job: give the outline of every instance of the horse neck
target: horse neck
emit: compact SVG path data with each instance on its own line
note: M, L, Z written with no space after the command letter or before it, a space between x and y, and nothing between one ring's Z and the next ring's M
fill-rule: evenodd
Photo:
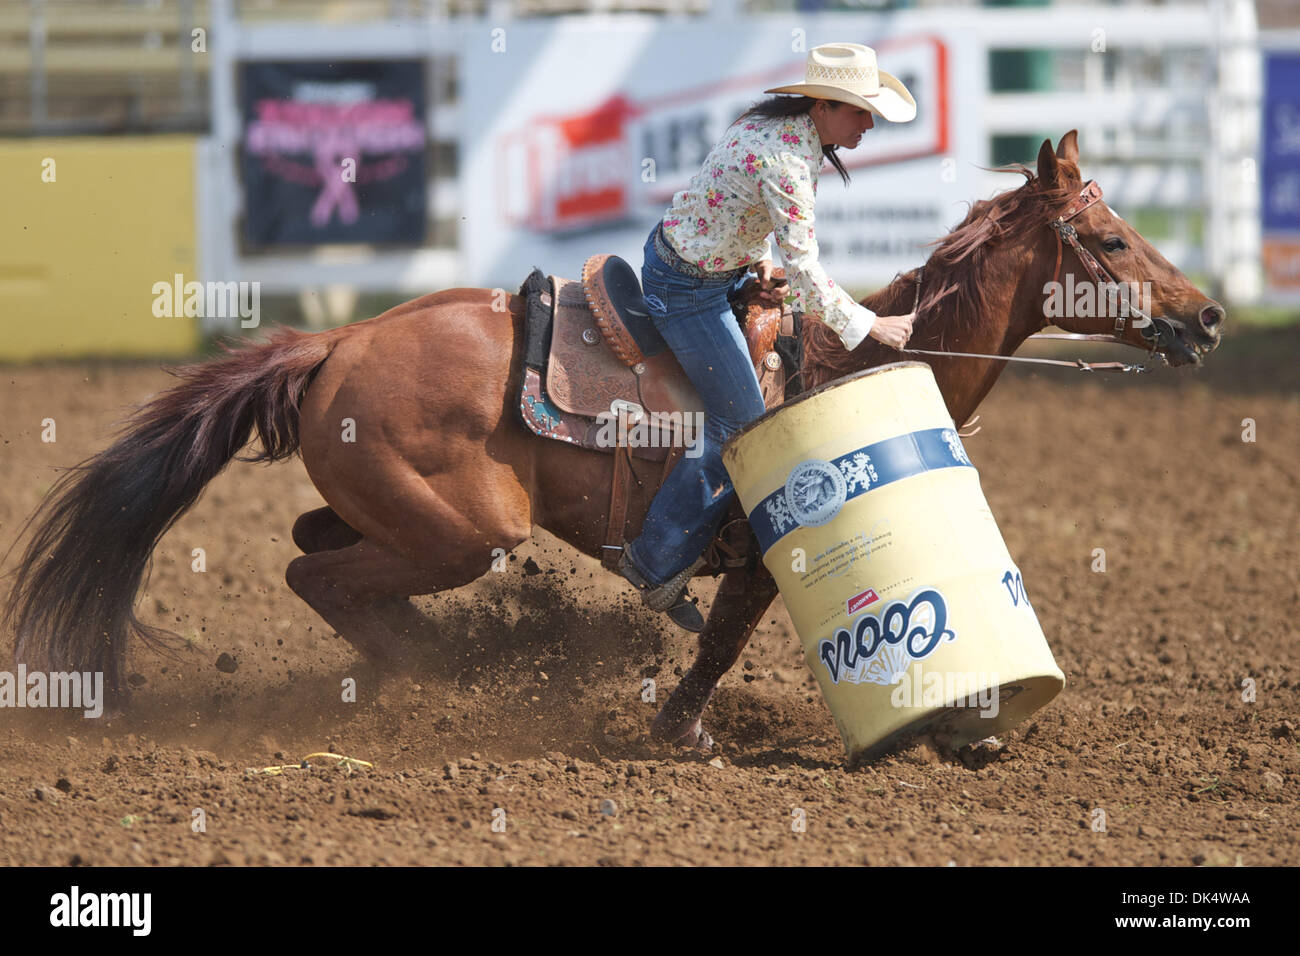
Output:
M1028 337L1045 326L1041 292L1050 270L1051 249L1041 234L1032 231L1027 235L1007 243L990 257L980 278L987 307L983 317L947 312L945 321L933 322L922 316L916 321L908 348L1011 356ZM930 364L953 421L959 428L968 420L1004 370L1007 362L953 357L903 354L869 339L852 354L863 359L860 369L902 360L923 361ZM916 299L916 269L860 302L880 316L911 313ZM948 269L933 260L923 268L923 294L946 286Z

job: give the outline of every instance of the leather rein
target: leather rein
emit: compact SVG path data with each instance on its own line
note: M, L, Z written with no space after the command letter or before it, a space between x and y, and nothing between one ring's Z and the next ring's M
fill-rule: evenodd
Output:
M1114 290L1120 307L1112 333L1035 333L1031 339L1057 339L1077 341L1096 341L1138 347L1122 338L1127 323L1137 330L1148 346L1148 356L1158 356L1163 363L1164 357L1157 350L1171 345L1176 336L1176 321L1148 315L1129 300L1127 287L1115 280L1105 268L1079 240L1076 229L1068 222L1102 199L1102 188L1091 179L1057 217L1048 221L1057 242L1056 258L1052 282L1058 282L1062 263L1064 245L1069 245L1100 290ZM1086 363L1081 360L1071 361L990 354L902 348L902 352L922 354L990 359L1065 366L1087 371L1147 372L1146 366L1115 362ZM917 269L913 314L919 305L923 272L924 266Z

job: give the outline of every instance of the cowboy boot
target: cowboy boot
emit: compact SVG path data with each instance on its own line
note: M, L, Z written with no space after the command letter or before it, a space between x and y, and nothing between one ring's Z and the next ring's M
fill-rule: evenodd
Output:
M616 570L639 590L645 604L653 610L666 613L678 626L695 634L704 630L705 621L700 611L690 599L686 584L706 561L702 557L657 588L651 586L643 575L631 564L625 542Z

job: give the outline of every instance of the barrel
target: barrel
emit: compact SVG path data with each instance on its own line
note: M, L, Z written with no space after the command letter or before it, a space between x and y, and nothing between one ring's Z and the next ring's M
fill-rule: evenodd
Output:
M805 394L773 410L730 437L722 457L761 548L764 562L776 581L851 760L870 759L924 732L953 749L1006 731L1049 702L1065 686L1017 567L1011 558L928 364L903 362L864 371Z

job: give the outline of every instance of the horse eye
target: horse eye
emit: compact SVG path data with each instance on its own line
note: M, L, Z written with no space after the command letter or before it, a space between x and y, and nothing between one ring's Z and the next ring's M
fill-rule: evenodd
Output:
M1127 248L1123 239L1117 237L1113 237L1103 241L1103 248L1106 252L1111 253L1117 252Z

